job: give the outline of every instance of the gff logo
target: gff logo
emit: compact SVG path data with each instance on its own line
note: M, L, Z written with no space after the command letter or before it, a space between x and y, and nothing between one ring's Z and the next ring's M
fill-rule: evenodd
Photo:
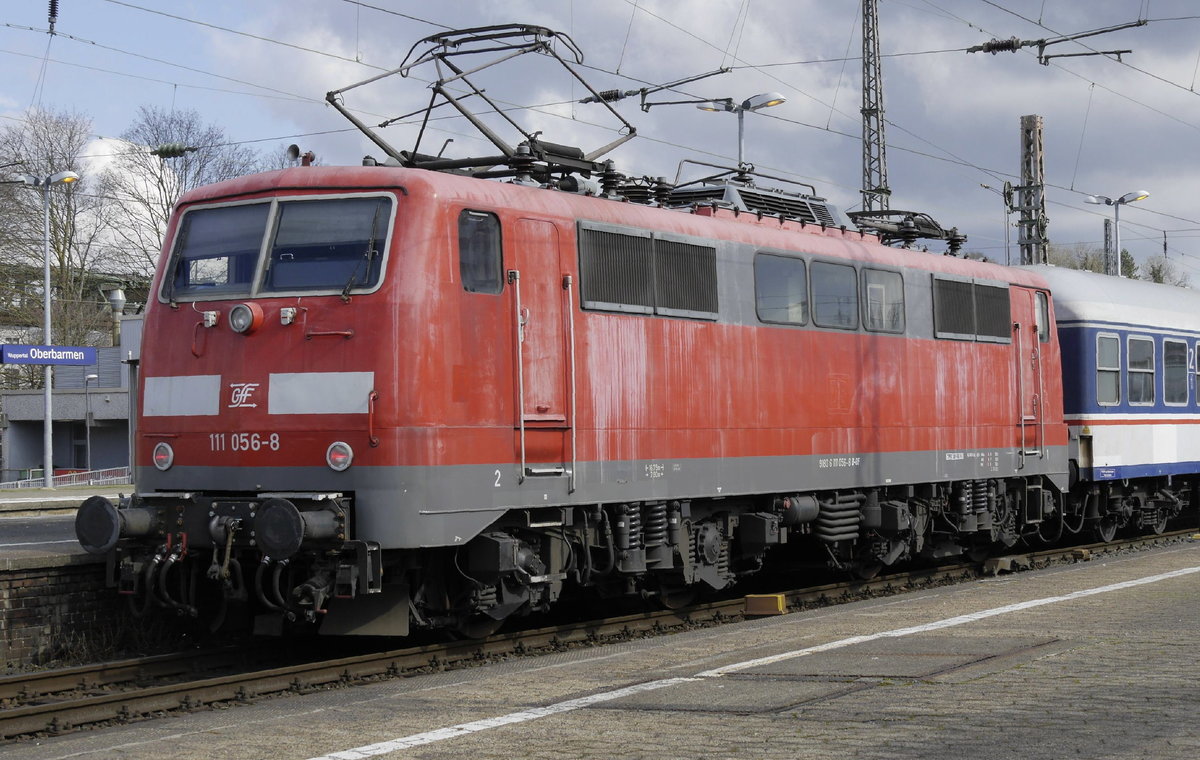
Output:
M250 399L260 384L258 383L231 383L230 388L231 392L229 408L250 407L257 407L257 403L252 403Z

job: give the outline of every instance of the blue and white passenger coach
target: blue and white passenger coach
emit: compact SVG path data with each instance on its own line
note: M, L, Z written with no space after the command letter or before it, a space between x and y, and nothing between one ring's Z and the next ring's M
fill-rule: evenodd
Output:
M1082 482L1126 481L1145 478L1169 478L1200 472L1200 401L1196 381L1196 356L1200 346L1200 293L1183 288L1056 267L1033 267L1049 281L1055 301L1058 333L1062 352L1064 410L1073 440L1078 440L1078 477Z

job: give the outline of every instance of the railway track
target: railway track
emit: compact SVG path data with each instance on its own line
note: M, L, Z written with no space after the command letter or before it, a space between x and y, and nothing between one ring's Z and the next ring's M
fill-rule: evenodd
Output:
M42 734L58 734L85 726L138 720L171 711L196 709L218 704L247 702L262 696L305 692L328 687L476 665L504 657L531 654L733 621L744 617L745 600L741 597L690 606L684 609L648 612L496 635L483 640L433 644L265 669L248 667L252 654L242 647L168 655L0 677L0 740ZM978 578L985 571L1032 568L1169 543L1196 532L1190 529L1122 541L1009 555L980 565L960 564L908 571L864 581L848 581L783 592L789 611ZM220 669L236 672L204 676Z

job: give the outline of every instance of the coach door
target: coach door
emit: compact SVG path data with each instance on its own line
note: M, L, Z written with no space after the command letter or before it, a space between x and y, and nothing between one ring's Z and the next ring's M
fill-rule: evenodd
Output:
M1048 336L1047 314L1044 295L1032 290L1014 287L1012 291L1014 308L1013 319L1013 347L1017 388L1017 440L1019 466L1023 466L1029 456L1044 456L1044 398L1045 386L1042 368L1042 355L1043 337Z
M574 285L564 273L558 230L551 222L520 218L514 228L513 260L519 268L507 271L514 304L515 356L517 408L516 441L521 468L519 478L573 476L573 467L569 464L574 452L569 433L572 425L571 414L573 325L570 306Z

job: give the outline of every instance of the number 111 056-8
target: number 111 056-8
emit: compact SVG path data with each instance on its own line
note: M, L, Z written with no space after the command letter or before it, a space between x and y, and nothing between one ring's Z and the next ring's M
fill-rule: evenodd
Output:
M262 450L279 451L281 444L281 439L278 433L265 434L259 433L210 433L209 438L211 451L252 451L256 452Z

